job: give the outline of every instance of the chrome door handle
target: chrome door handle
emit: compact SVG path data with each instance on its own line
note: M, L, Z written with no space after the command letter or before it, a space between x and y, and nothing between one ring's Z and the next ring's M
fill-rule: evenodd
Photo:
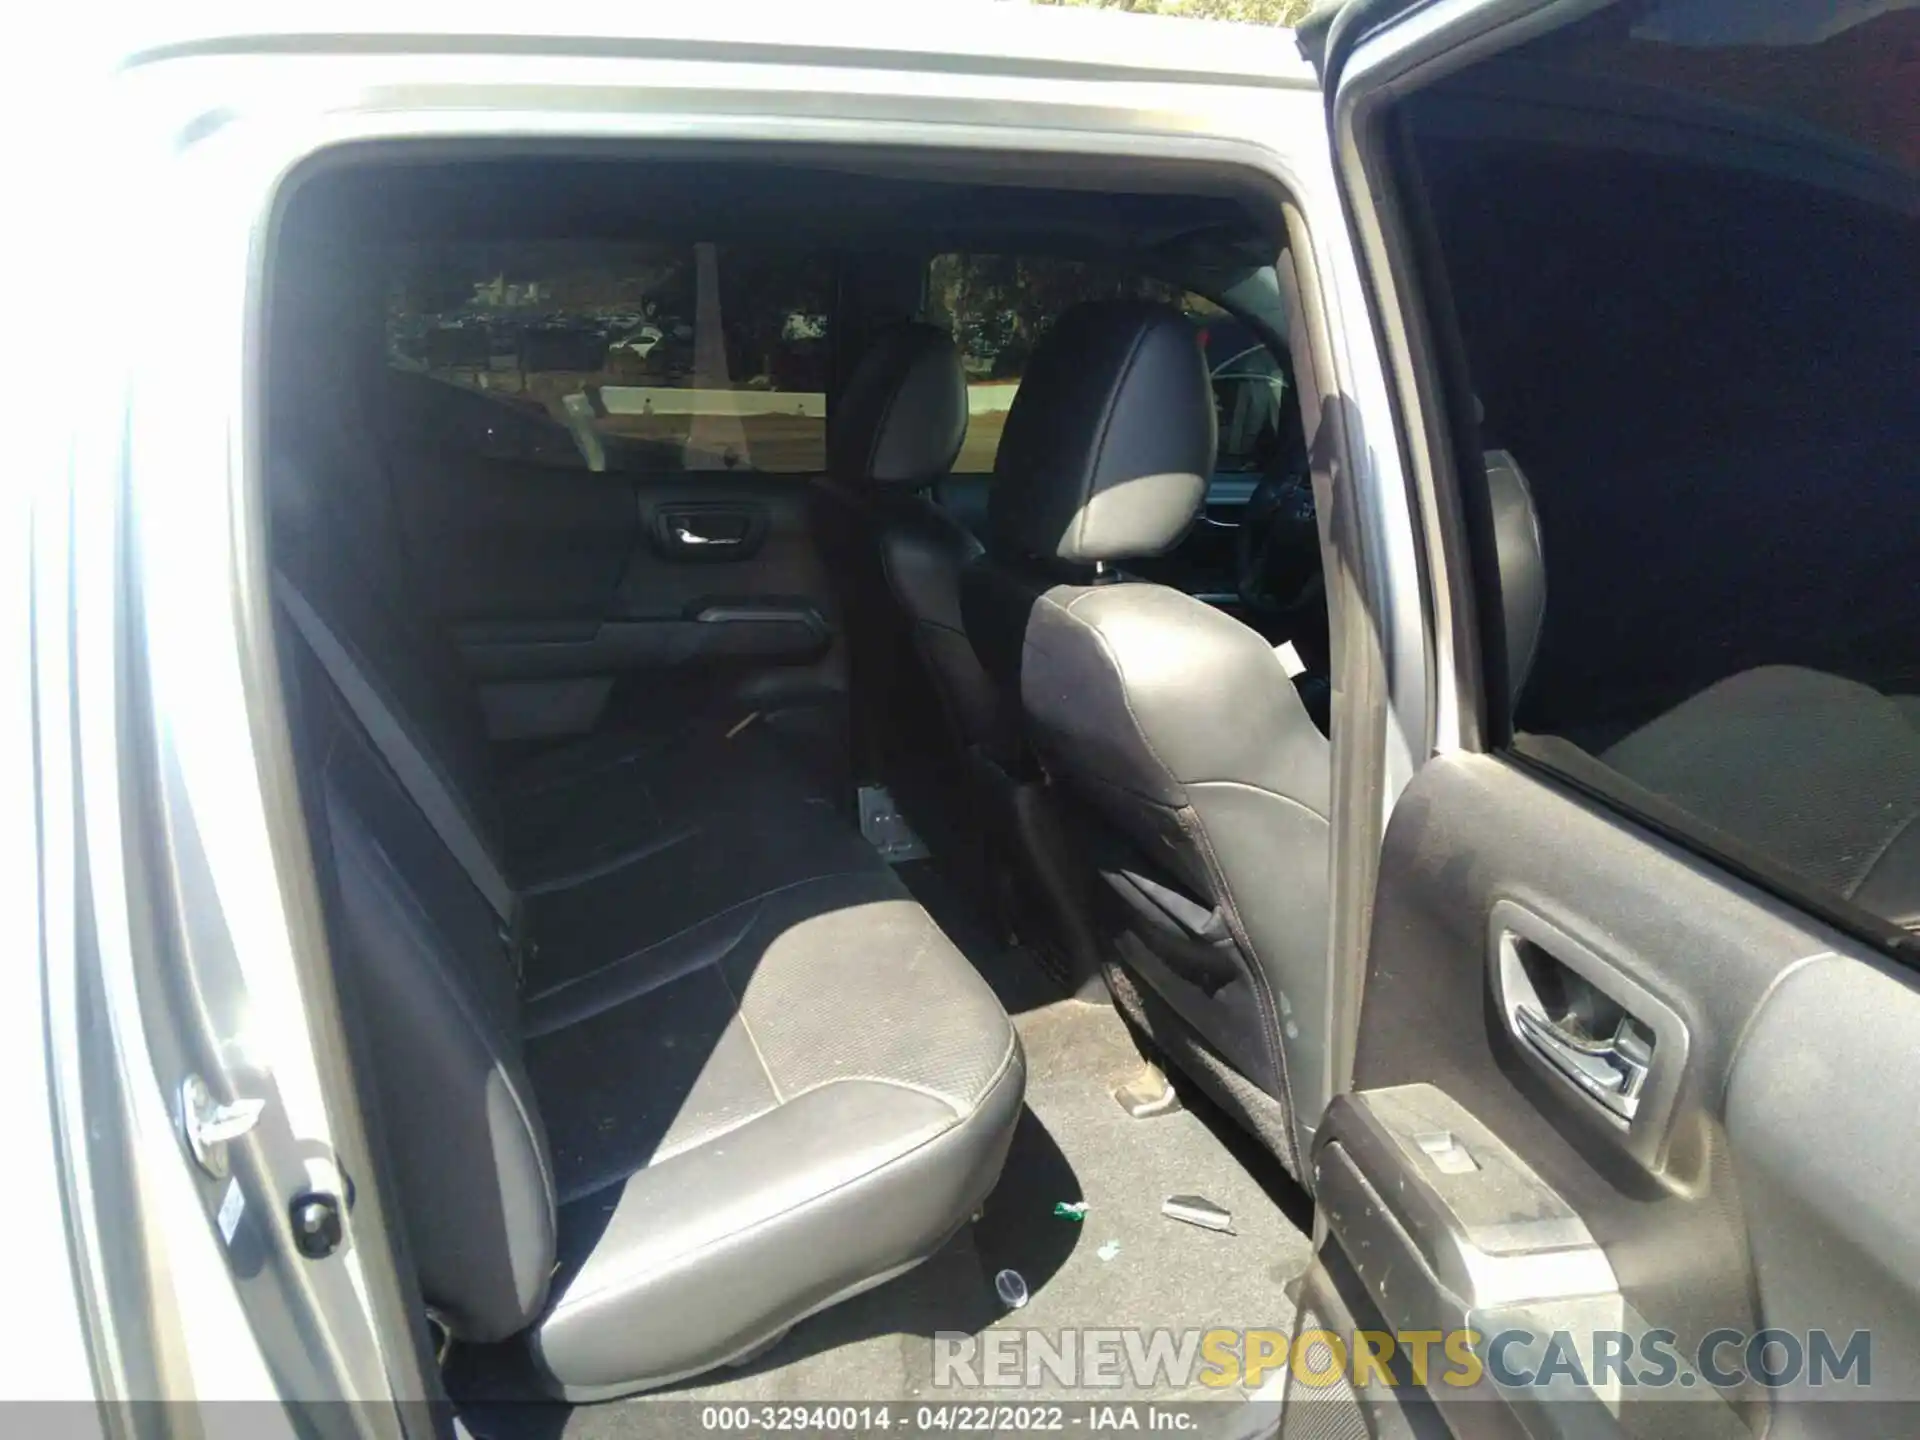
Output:
M1662 1173L1667 1166L1675 1105L1689 1066L1691 1039L1687 1021L1671 1002L1637 979L1638 957L1613 958L1528 906L1504 897L1493 902L1487 918L1492 999L1512 1050L1526 1066L1538 1072L1555 1092L1614 1132L1613 1141L1650 1173ZM1540 1096L1543 1107L1554 1097Z
M677 543L685 547L734 546L741 544L744 537L738 536L714 536L699 534L683 524L675 526L674 535Z
M1516 1007L1512 1016L1517 1034L1557 1071L1606 1109L1627 1121L1637 1113L1651 1058L1651 1043L1631 1018L1622 1018L1611 1037L1596 1039L1576 1034L1527 1005Z

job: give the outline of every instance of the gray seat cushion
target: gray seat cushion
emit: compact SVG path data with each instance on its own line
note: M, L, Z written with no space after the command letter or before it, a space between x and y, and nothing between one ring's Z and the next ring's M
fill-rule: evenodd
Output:
M569 881L538 886L522 893L538 950L526 958L525 991L533 999L551 987L611 965L714 917L795 885L839 875L873 874L882 868L874 851L839 809L776 786L762 789L747 775L724 775L702 787L706 797L674 794L674 781L649 784L639 776L613 800L603 794L583 808L590 816L603 804L609 821L622 823L628 841L611 860L577 871Z
M998 1175L1021 1102L1025 1071L1015 1032L987 985L890 874L868 872L790 886L531 1000L527 1013L529 1071L548 1127L560 1196L559 1262L548 1312L533 1330L534 1351L552 1388L570 1400L598 1399L692 1375L759 1345L807 1314L925 1259L975 1210Z

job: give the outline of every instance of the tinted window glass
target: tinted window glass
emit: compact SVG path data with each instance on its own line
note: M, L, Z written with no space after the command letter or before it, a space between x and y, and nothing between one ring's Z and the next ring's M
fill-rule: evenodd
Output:
M835 273L831 257L711 245L554 244L412 246L391 255L387 316L388 361L403 397L399 408L446 441L492 458L597 469L657 471L720 469L813 473L823 467L828 328Z
M1515 711L1516 729L1567 739L1798 878L1905 926L1920 922L1920 335L1920 125L1910 61L1920 43L1920 12L1811 4L1761 6L1670 0L1615 9L1452 78L1407 104L1406 117L1472 387L1485 414L1479 447L1510 455L1530 481L1545 558L1545 611L1535 659Z

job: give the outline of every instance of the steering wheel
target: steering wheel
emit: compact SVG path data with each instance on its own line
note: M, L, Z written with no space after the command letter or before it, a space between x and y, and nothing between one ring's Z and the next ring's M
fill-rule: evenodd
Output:
M1293 611L1320 591L1322 563L1315 501L1306 456L1276 465L1254 490L1240 516L1236 547L1236 590L1243 604L1253 614L1276 620Z

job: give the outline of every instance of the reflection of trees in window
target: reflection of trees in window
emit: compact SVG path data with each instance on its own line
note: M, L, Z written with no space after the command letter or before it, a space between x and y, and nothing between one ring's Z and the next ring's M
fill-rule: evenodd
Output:
M501 309L598 312L673 303L677 291L691 301L690 255L686 247L630 246L544 242L535 244L471 244L406 247L395 256L389 298L394 313L441 316Z
M965 254L935 256L930 268L927 307L930 320L952 330L970 374L979 379L1017 379L1039 338L1061 312L1077 302L1094 299L1136 297L1178 302L1181 292L1175 287L1116 265L1041 257Z

